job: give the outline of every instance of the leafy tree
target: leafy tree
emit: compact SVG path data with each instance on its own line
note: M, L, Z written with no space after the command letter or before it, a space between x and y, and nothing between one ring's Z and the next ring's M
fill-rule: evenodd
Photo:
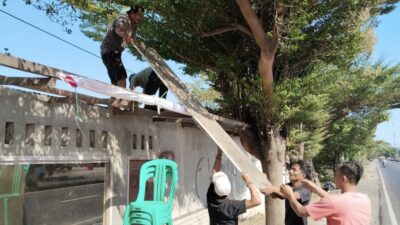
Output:
M377 141L376 144L376 153L375 158L380 157L378 156L393 157L398 157L397 152L400 150L396 148L391 146L389 143L382 141Z
M191 93L199 100L201 104L209 110L214 111L219 109L220 107L218 103L218 101L221 97L219 93L210 87L210 83L207 80L206 74L202 74L198 77L193 79L193 81L189 83L185 83Z
M39 0L35 2L24 0L46 11L49 16L56 19L70 21L70 12L76 12L75 17L83 20L82 27L84 33L95 40L100 40L111 20L125 6L135 3L143 4L147 10L145 21L141 24L138 37L148 45L154 47L163 57L186 65L185 71L190 74L206 73L214 89L221 94L219 114L249 123L254 128L240 133L243 145L262 161L263 168L272 183L276 185L280 184L286 149L296 152L297 145L309 148L304 154L313 157L325 145L337 146L333 139L327 138L342 135L346 139L360 125L353 121L371 120L363 126L370 129L375 121L379 121L382 115L377 109L375 114L371 109L397 107L396 98L399 92L394 84L381 87L370 82L383 80L388 81L390 76L380 77L380 73L394 73L393 68L375 69L377 76L363 76L370 68L363 69L362 59L369 55L373 46L372 30L376 24L376 16L390 12L397 1L348 0L334 1L280 1L260 0L212 1L208 0L194 1L179 0L139 1L122 0L112 1L101 0L93 1L67 0L63 1ZM266 198L266 224L283 225L283 206L280 200ZM376 101L375 94L385 97L385 101ZM358 138L366 141L368 132ZM342 133L343 128L350 131ZM325 143L320 142L326 137Z
M400 90L398 85L400 81L400 67L397 65L390 67L379 62L375 64L369 65L364 63L350 68L346 71L335 69L327 77L335 78L335 81L328 85L324 86L327 91L329 101L327 104L332 115L328 121L328 126L326 131L329 135L323 142L324 147L315 160L317 169L323 170L327 168L332 169L344 159L361 160L369 155L369 151L374 151L376 143L373 140L376 128L379 123L388 119L387 110L397 106Z

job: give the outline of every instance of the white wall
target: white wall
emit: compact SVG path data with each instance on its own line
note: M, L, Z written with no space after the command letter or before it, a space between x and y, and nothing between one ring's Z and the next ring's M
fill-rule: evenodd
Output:
M216 145L204 132L196 127L182 127L182 123L170 122L153 122L152 117L144 115L140 116L133 113L110 115L106 108L80 104L83 123L76 123L76 103L50 103L48 97L0 87L0 140L0 163L41 162L60 162L110 161L110 172L111 176L106 203L109 207L106 212L107 224L121 224L128 198L127 192L129 176L129 159L155 159L159 153L166 151L173 151L179 168L179 181L174 204L173 217L176 218L191 214L206 207L206 194L210 181L210 177L216 151ZM237 170L227 158L223 157L222 164L222 170L228 174L232 182L232 193L230 197L237 199L242 199L250 195L243 183ZM14 123L14 144L8 144L4 143L6 121ZM25 145L26 124L34 124L35 131L32 135L35 145ZM44 126L52 126L52 142L50 146L44 146ZM68 127L69 133L67 146L61 146L61 127ZM83 140L82 147L76 147L75 132L80 128L83 132ZM95 147L89 147L89 130L95 130ZM108 140L107 147L102 147L101 135L104 131L108 133ZM140 149L140 136L145 134L145 150ZM132 138L136 133L138 149L133 149ZM149 150L149 136L153 136L153 149ZM263 206L249 212L262 211ZM261 168L259 160L252 160Z

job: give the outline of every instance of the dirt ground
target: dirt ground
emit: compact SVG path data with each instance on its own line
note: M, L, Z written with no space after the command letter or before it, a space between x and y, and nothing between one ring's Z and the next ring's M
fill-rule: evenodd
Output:
M265 223L265 218L264 214L256 214L256 215L250 218L243 220L238 223L241 225L264 225ZM323 220L319 221L313 221L313 220L309 218L308 221L308 225L324 225L327 223Z
M244 220L239 221L239 224L242 225L260 225L265 224L265 218L264 214L257 214L255 215L250 218L248 218Z

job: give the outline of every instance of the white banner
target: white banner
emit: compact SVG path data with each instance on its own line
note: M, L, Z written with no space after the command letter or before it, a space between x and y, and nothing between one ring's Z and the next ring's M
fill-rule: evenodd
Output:
M143 103L147 105L157 105L158 107L166 109L170 111L176 112L181 114L190 115L185 109L183 105L176 103L171 102L165 99L154 96L139 93L123 88L110 84L80 76L72 74L68 74L63 72L57 72L56 75L57 77L67 83L74 88L79 87L101 94L114 97L118 99L122 99L134 101Z

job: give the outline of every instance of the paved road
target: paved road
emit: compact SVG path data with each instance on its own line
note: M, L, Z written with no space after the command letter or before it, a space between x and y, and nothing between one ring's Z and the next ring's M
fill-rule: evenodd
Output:
M30 193L26 193L24 201L25 221L25 225L51 225L55 224L62 225L78 225L95 224L102 220L104 183L85 185L75 187L58 189L46 191L42 191Z
M389 201L386 202L385 192L381 186L381 219L382 225L394 225L393 220L394 219L396 220L397 224L400 224L400 193L399 189L400 185L400 162L388 161L386 166L384 169L380 164L379 168L381 172L386 189ZM387 203L389 202L393 210L392 210L394 218L393 217L391 221L390 214L390 207Z

